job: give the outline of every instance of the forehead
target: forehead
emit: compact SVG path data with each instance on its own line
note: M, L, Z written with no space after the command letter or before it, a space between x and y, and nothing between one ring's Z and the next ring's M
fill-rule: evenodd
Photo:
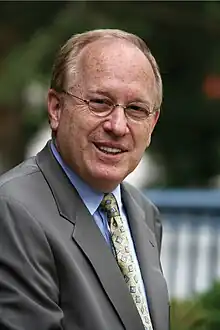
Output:
M96 41L86 46L80 54L79 63L78 61L80 75L83 86L89 89L92 88L104 88L112 89L125 88L128 92L141 93L145 94L147 92L152 94L155 87L155 77L150 62L141 50L131 43L125 40L106 39Z

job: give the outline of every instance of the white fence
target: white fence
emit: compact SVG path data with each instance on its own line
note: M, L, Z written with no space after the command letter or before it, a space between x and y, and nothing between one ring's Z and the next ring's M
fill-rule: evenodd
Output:
M167 281L170 297L185 298L192 296L195 292L202 292L208 289L214 281L220 279L220 190L208 191L168 191L155 191L147 191L146 195L151 198L161 211L161 215L163 226L163 237L161 257L164 273Z

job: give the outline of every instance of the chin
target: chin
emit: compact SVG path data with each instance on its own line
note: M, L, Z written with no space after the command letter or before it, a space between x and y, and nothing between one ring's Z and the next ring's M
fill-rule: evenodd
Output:
M94 173L93 176L93 186L95 186L95 188L102 191L103 192L109 192L113 190L124 180L125 176L124 174L123 176L115 173Z

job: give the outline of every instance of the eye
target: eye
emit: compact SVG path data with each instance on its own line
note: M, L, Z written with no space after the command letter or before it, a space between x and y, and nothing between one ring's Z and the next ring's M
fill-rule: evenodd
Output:
M129 109L136 111L142 111L140 112L144 111L144 113L146 109L138 105L129 105Z
M127 106L127 109L134 112L145 112L143 113L148 114L150 112L147 106L135 104L131 104Z
M147 105L139 104L131 104L127 106L127 111L129 116L136 118L140 118L140 119L148 117L150 115L150 111Z
M94 98L90 99L90 102L93 104L105 105L109 105L110 106L112 104L110 100L103 98Z
M98 98L94 98L90 100L91 103L104 104L106 103L106 100L104 99Z
M89 104L90 108L91 108L96 111L98 112L98 111L102 112L100 111L109 111L110 107L111 109L112 104L108 99L102 98L96 98L98 97L90 99Z

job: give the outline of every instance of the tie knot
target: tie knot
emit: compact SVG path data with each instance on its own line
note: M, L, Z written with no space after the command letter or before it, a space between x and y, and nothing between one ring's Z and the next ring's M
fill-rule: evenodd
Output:
M100 205L102 210L107 213L108 218L109 217L113 217L118 216L120 215L116 199L112 193L108 193L110 194L105 194L102 200Z

